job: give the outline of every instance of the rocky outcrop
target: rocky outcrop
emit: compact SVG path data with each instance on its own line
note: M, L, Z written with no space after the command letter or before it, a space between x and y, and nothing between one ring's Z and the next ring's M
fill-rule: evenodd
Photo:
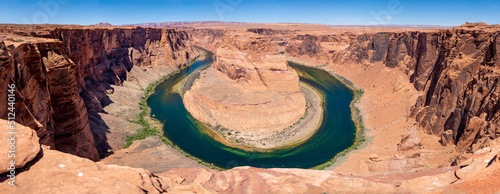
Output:
M291 45L286 48L287 53L293 53L300 56L302 55L315 56L317 56L319 53L320 55L321 47L319 43L320 41L319 37L318 37L311 35L308 34L304 35L299 35L293 38L294 39L301 41L301 43L297 45Z
M29 166L29 170L18 174L15 182L16 186L7 185L7 181L0 183L0 192L5 193L68 193L133 193L164 193L169 187L169 183L157 176L146 170L114 165L104 165L100 163L95 163L90 160L53 150L44 150L41 158Z
M398 146L398 151L407 151L417 149L421 146L420 139L417 135L417 131L413 126L411 129L401 135L402 137L401 142Z
M30 43L22 44L16 47L12 46L10 51L11 55L4 64L5 70L10 71L6 76L2 85L6 85L10 82L15 84L16 94L16 121L24 125L34 128L39 136L41 143L55 149L70 153L95 160L99 159L97 151L94 146L93 138L89 126L87 114L84 103L78 92L75 74L75 65L64 53L63 46L61 42L50 41L45 43L29 44ZM8 109L2 109L2 115L6 118ZM3 93L6 99L7 93Z
M188 31L191 43L194 45L199 46L212 52L215 52L217 48L221 43L223 37L225 33L229 33L225 30L215 29L211 29L210 28L206 29L192 29Z
M2 77L0 86L4 92L0 93L1 99L7 99L9 86L11 84L15 84L15 94L16 98L15 107L15 121L36 130L41 143L48 146L54 146L54 121L52 117L53 112L50 97L50 93L46 71L42 64L40 54L35 45L29 44L22 44L18 46L7 46L4 42L0 42L0 51L1 55L0 62L2 68L0 69ZM0 115L2 119L7 119L9 111L7 102L0 105Z
M59 42L41 43L37 45L41 56L43 64L47 70L48 84L50 91L50 96L53 110L55 114L51 115L54 121L54 137L55 149L94 160L98 160L99 158L97 151L94 146L94 140L89 125L87 111L83 99L80 97L75 72L76 65L67 57L63 49L63 44Z
M101 26L109 27L113 26L109 23L105 22L101 22L97 24L92 25L95 26Z
M0 143L0 153L2 156L0 162L0 174L13 170L24 167L27 163L33 160L38 154L41 150L38 137L33 129L21 125L17 123L13 123L6 120L0 119L0 126L3 130L0 134L1 141L6 141L6 143ZM6 173L9 174L16 174L14 173Z
M472 147L472 151L481 147L491 139L500 137L500 115L499 111L500 106L498 84L500 78L499 63L495 58L497 51L496 43L499 39L499 34L497 30L479 29L470 29L464 27L442 32L419 35L413 57L409 54L399 54L399 58L393 59L410 58L404 68L408 68L416 89L421 91L425 94L420 96L412 112L420 126L425 132L440 135L443 144L455 143L458 150L463 151L470 149L473 144L480 143ZM387 66L394 66L394 62L386 60Z
M194 59L197 55L197 51L184 43L188 37L186 33L168 29L122 28L97 28L66 26L53 28L49 26L24 29L26 34L31 34L31 37L23 37L29 42L19 43L12 40L0 43L0 58L2 67L2 87L6 92L8 84L15 84L17 101L16 106L16 121L36 130L42 144L51 148L74 154L94 160L99 160L98 147L102 157L109 148L106 137L109 129L97 112L103 112L103 107L112 102L106 94L113 92L111 85L122 85L125 80L138 80L134 76L128 73L134 66L140 67L144 71L151 71L160 74L176 69ZM7 118L7 107L0 111L1 118ZM11 31L8 25L2 27L2 31ZM36 37L40 34L51 39ZM2 93L2 97L6 99L7 93ZM29 32L34 29L39 31Z
M201 76L183 98L186 108L196 119L209 124L232 130L265 134L281 130L290 126L304 115L306 107L305 99L300 89L298 74L288 65L285 57L279 54L277 49L262 37L248 33L240 34L225 35L216 52L216 60L211 68L203 72Z

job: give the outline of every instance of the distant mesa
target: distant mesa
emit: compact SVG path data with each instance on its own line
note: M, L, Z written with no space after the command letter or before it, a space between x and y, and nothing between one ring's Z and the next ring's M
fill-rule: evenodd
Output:
M92 26L100 26L107 27L111 27L114 26L109 23L105 22L100 22L102 23L95 24Z
M465 28L469 28L469 29L473 28L484 29L488 28L492 29L500 27L500 25L490 25L483 22L473 23L471 23L467 22L467 23L460 26L454 27L457 28L463 29Z
M150 27L170 27L191 26L197 26L195 27L205 26L210 27L214 25L228 26L235 25L243 25L248 23L240 22L231 22L211 21L181 21L179 22L165 22L147 23L127 24L123 25L125 26L129 26Z

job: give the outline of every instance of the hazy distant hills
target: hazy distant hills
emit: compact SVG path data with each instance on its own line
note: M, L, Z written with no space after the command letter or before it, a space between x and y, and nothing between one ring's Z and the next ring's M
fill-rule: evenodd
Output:
M242 25L255 24L257 23L234 22L210 21L182 21L178 22L164 22L142 23L133 24L115 25L118 26L129 26L152 27L163 27L186 26L194 26L192 25L201 26L209 26L213 25L222 26L229 26ZM449 28L454 26L432 25L413 25L409 24L405 25L394 24L376 25L336 25L318 24L314 25L322 25L332 27L372 27L395 28ZM116 26L106 22L100 22L102 23L92 25L95 26Z

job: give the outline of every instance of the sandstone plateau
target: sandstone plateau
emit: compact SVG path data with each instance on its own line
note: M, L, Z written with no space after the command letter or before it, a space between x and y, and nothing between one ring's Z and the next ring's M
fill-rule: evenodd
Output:
M215 54L216 59L212 67L202 72L201 76L194 84L191 89L184 94L183 100L187 110L197 119L213 126L220 126L227 129L248 133L253 133L257 135L270 133L285 129L297 121L304 115L306 108L306 101L300 89L298 75L288 64L285 57L279 54L278 49L263 37L250 33L240 33L236 34L226 34L217 48Z
M16 188L8 184L7 172L3 171L0 181L0 193L110 193L182 193L337 193L383 193L387 192L408 193L497 193L500 177L499 106L499 26L469 23L458 27L445 29L335 27L299 24L189 23L168 24L178 29L130 27L61 26L57 25L0 25L0 85L3 91L7 91L8 84L16 84L16 116L18 139L16 165ZM137 141L129 148L123 149L124 137L137 133L141 126L130 122L138 112L138 105L146 87L163 76L183 66L198 56L199 51L190 45L200 46L216 53L217 59L212 68L208 68L185 96L190 95L193 102L209 102L196 107L210 106L221 109L225 106L213 99L226 99L223 93L209 93L210 83L216 81L238 94L258 95L248 99L260 102L259 92L268 93L271 98L300 104L300 100L285 97L300 94L297 74L286 65L286 60L278 53L283 52L289 59L343 76L365 92L357 105L366 127L367 142L359 149L337 159L336 163L325 170L237 168L224 171L209 170L164 143L156 136ZM7 103L0 105L0 123L5 130L7 120ZM3 168L9 161L3 156L0 164ZM265 63L252 63L268 58ZM284 88L279 80L287 80ZM6 93L2 92L0 98L6 99ZM3 142L0 148L7 149ZM294 110L287 107L281 110Z

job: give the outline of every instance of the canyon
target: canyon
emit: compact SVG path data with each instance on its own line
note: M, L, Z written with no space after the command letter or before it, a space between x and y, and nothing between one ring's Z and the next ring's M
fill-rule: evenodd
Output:
M18 130L23 132L19 145L24 159L20 164L15 191L28 193L60 191L69 192L198 192L204 193L261 192L451 192L498 192L500 118L499 82L499 27L480 23L470 24L447 29L391 28L339 28L316 25L269 24L225 25L218 27L195 27L186 25L176 30L163 28L36 25L0 25L0 45L1 85L5 92L9 83L16 83L16 105ZM155 136L134 142L130 148L122 149L125 137L136 132L141 127L129 121L139 112L137 106L148 85L194 60L201 53L192 44L219 53L216 63L205 73L228 83L240 77L250 84L276 83L275 90L285 90L286 95L299 94L298 76L286 64L286 59L276 53L282 52L289 60L323 69L347 78L356 87L364 90L363 96L356 106L360 109L368 140L360 149L339 158L335 164L325 170L236 168L222 172L210 170L184 157ZM267 45L279 65L265 70L277 68L294 84L283 88L280 82L272 82L277 72L273 72L269 79L253 79L261 74L251 71L242 63L231 61L237 55L232 46L247 45L239 49L247 49L252 46L234 36L259 37L259 47ZM202 76L185 95L186 101L206 101L195 99L207 78ZM140 161L137 156L162 161L162 156L177 165L155 167L155 161ZM14 190L2 175L0 190L6 192ZM300 94L293 103L300 104L290 108L302 110L305 102ZM7 119L6 104L1 104L0 119ZM285 123L293 122L302 111L295 115ZM263 85L251 86L260 91ZM2 168L7 164L2 157ZM6 93L0 93L5 100Z

